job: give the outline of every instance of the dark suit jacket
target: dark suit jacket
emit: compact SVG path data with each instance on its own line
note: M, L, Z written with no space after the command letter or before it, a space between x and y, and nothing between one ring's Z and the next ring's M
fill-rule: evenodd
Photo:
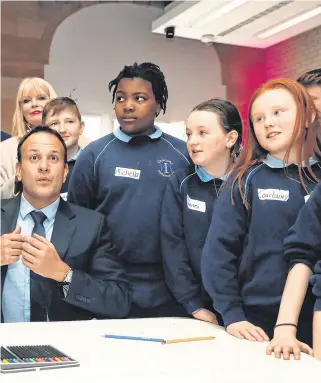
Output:
M51 241L62 260L74 270L67 298L64 298L62 288L56 281L36 275L37 281L37 292L39 282L39 299L47 303L38 302L47 307L50 321L75 320L83 320L95 318L122 318L128 314L131 304L131 289L123 267L110 240L110 232L103 214L66 202L61 199L56 216ZM21 195L14 198L1 201L1 235L12 232L15 228L19 212ZM6 276L7 266L1 266L1 291Z
M10 138L11 136L11 135L3 131L0 131L0 141L4 141Z

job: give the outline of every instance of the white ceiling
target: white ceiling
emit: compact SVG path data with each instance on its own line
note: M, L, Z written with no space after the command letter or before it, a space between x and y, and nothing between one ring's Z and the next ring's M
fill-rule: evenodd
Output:
M190 39L201 40L202 36L207 34L214 35L214 42L260 48L265 48L321 25L321 11L319 14L277 33L265 38L259 37L259 35L273 27L278 26L289 20L306 13L316 8L321 7L321 1L297 0L279 1L249 0L203 0L199 1L174 1L165 8L164 14L153 22L152 27L152 32L160 34L165 34L164 29L169 26L175 26L175 36Z

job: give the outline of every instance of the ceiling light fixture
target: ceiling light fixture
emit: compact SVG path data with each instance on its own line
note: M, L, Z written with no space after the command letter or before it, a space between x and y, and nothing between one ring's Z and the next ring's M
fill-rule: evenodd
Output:
M286 21L271 28L269 28L263 32L259 33L257 36L258 38L263 39L267 38L271 36L279 33L295 25L305 21L319 14L321 14L321 6L318 6L318 7Z
M220 8L214 11L210 11L206 8L206 16L200 18L198 22L194 23L193 22L193 27L197 27L199 28L203 27L209 23L221 17L235 9L248 2L250 1L248 0L233 0L228 3ZM204 6L209 5L207 1L203 1Z

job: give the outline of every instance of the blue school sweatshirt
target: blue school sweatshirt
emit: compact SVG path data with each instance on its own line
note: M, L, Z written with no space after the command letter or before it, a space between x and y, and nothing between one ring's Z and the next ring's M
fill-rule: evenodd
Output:
M307 194L300 182L297 165L284 166L283 162L268 155L263 162L252 167L248 170L244 177L243 189L250 206L250 211L246 210L236 184L233 193L236 205L232 207L231 196L232 179L226 183L215 206L211 224L203 253L202 264L202 276L204 285L214 303L214 308L222 315L225 327L236 322L250 320L256 317L268 322L269 330L275 323L288 271L288 264L284 258L283 249L284 239L287 235L290 227L294 224L300 210L304 205ZM316 183L309 178L305 177L306 184L310 192L315 188ZM319 163L313 163L312 168L319 178L321 174ZM312 306L308 315L311 316Z
M175 170L190 165L185 142L164 133L158 127L155 132L149 136L142 136L130 137L119 129L114 132L91 143L83 150L76 162L69 185L68 200L74 203L100 212L106 215L111 230L112 238L120 256L124 259L126 270L133 286L133 302L142 308L153 308L166 303L171 299L163 274L160 240L160 218L162 198L169 178Z
M225 177L215 178L206 173L201 167L191 165L187 168L177 170L170 178L164 195L161 218L161 238L164 272L166 282L177 301L181 303L189 314L201 308L207 308L211 307L210 298L202 286L201 275L201 255L211 220L213 204L217 198Z
M315 274L311 277L311 281L313 285L313 292L317 299L314 307L314 311L321 311L321 260L319 260L316 265L314 270Z
M68 163L68 172L65 183L63 185L61 191L61 196L65 199L67 199L67 195L69 186L69 183L76 161L78 158L82 150L80 147L76 155L66 163Z
M315 275L311 277L311 281L314 285L313 292L317 298L315 306L315 310L321 310L321 183L319 183L308 200L305 205L301 210L295 223L289 231L289 234L285 240L285 255L286 259L289 263L291 268L298 263L302 263L308 266L312 271L315 270Z

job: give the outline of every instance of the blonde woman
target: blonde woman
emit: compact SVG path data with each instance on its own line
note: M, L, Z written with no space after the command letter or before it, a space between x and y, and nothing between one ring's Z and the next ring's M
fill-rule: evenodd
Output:
M42 111L47 102L52 99L58 96L51 85L43 79L34 77L35 78L26 78L20 83L17 94L16 102L16 106L13 118L12 137L9 139L0 143L0 195L1 199L14 197L15 173L16 159L18 142L29 130L38 125L42 125ZM80 147L84 147L88 143L88 139L84 138L80 143Z

